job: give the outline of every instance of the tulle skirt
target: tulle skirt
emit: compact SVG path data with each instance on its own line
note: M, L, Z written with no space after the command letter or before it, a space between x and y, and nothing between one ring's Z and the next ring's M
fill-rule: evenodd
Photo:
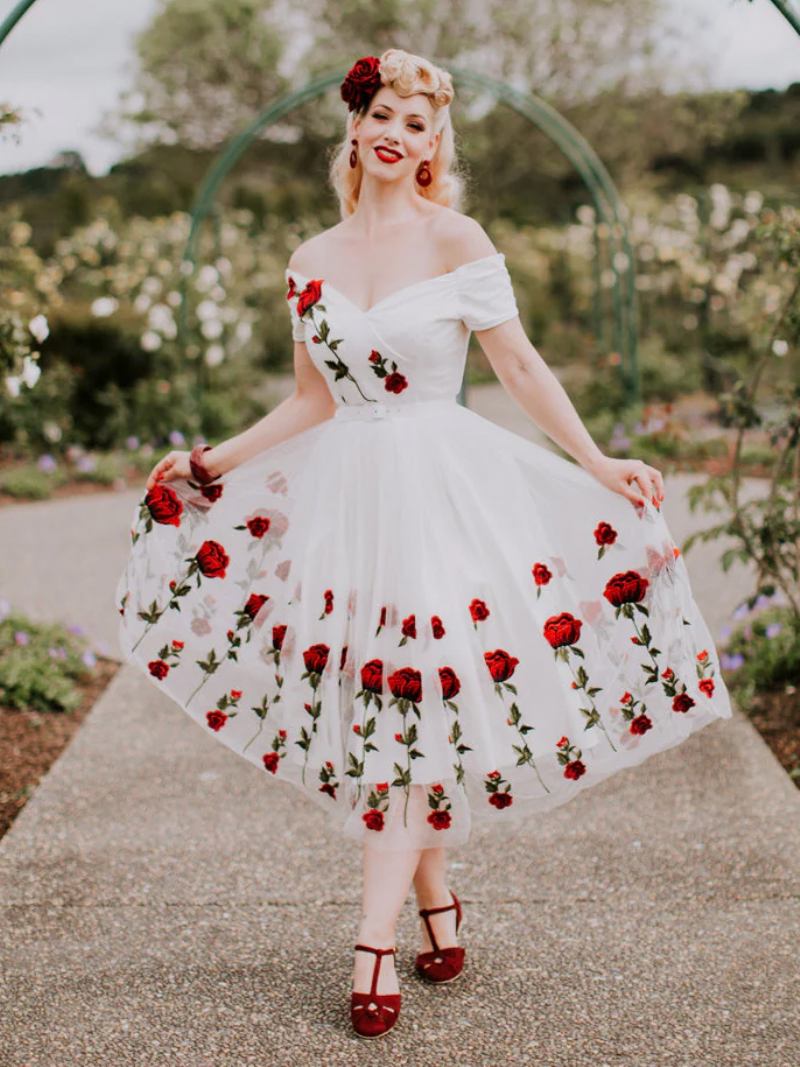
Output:
M132 513L130 555L116 590L123 654L207 732L264 771L264 779L289 781L328 813L333 828L386 849L463 845L473 824L515 832L534 815L559 806L622 768L634 766L732 711L712 638L693 598L685 565L659 509L632 505L579 467L449 399L341 406L334 416L251 458L208 487L181 480L161 484L144 497Z

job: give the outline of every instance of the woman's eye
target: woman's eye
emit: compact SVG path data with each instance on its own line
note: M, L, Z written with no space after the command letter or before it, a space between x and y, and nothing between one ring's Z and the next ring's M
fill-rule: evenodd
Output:
M412 128L418 131L423 131L425 128L418 124L411 124L411 128ZM388 119L388 115L373 113L373 117L380 119Z

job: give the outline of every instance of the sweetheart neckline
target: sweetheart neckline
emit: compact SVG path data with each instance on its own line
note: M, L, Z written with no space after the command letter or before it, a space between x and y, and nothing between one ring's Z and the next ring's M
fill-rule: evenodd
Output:
M505 258L505 254L501 252L495 252L460 265L449 271L424 279L403 286L377 301L367 309L363 309L353 301L344 293L324 278L319 279L321 284L340 297L361 314L367 316L389 301L406 292L427 284L449 278L459 271L494 258ZM285 276L294 275L308 282L312 278L295 269L287 267L285 271Z

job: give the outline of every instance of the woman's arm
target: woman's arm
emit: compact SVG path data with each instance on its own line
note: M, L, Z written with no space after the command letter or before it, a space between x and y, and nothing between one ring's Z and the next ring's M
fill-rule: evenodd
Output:
M336 403L322 375L310 359L305 342L295 340L294 347L295 388L293 392L253 426L204 452L203 463L213 475L224 474L264 450L333 416Z
M541 430L601 483L637 504L642 503L642 493L658 508L664 497L663 477L657 469L639 460L631 459L616 459L603 454L586 429L565 390L526 335L519 316L490 329L475 333L498 378L506 390Z
M333 416L336 403L323 377L311 360L304 342L294 341L295 391L250 428L204 452L202 459L204 467L214 476L224 474L264 450ZM149 492L157 482L166 482L191 476L188 451L171 451L156 464L147 479L146 488Z

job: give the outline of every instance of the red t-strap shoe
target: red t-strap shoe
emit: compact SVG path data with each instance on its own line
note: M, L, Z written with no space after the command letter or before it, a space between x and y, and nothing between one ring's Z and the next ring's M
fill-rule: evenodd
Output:
M387 1032L396 1022L400 1012L401 994L377 994L377 986L382 956L395 953L395 948L375 948L361 944L356 944L354 949L376 953L376 957L372 977L370 993L351 991L351 1021L356 1032L360 1037L371 1038L378 1037Z
M462 910L460 902L455 893L451 890L452 904L445 906L419 910L419 915L424 919L433 950L428 952L422 952L417 955L415 964L417 972L428 981L441 984L454 980L462 973L465 955L465 948L458 946L439 948L429 919L429 915L456 909L456 934L462 922Z

